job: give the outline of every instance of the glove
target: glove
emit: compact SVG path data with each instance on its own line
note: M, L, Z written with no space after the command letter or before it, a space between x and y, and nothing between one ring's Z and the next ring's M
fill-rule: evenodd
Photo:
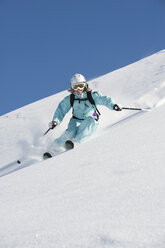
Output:
M50 129L54 129L58 124L56 121L51 121L48 125Z
M120 104L114 104L113 109L116 111L121 111L122 109L122 105Z

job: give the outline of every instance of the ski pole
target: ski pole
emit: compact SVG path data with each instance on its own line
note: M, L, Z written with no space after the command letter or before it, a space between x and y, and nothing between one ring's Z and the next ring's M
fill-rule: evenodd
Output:
M52 128L52 130L58 125L57 122L53 121L51 123L51 127L45 132L43 136L46 135Z
M122 109L129 110L140 110L138 111L144 110L140 108L136 108L126 107L122 107Z
M49 128L44 134L43 136L47 134L52 128Z

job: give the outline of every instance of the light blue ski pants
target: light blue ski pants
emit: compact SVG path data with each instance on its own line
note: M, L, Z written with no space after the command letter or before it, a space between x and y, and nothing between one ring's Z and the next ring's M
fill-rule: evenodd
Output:
M63 147L64 146L66 141L68 140L72 140L72 141L77 143L81 143L85 141L96 131L98 124L98 123L93 117L89 116L84 120L80 120L72 118L70 120L68 127L65 131L60 137L55 140L54 145L61 146Z

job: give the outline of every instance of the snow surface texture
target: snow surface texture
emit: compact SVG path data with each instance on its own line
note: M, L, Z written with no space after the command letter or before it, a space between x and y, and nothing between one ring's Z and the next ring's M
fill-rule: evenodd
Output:
M89 82L90 87L112 97L117 102L125 106L146 108L151 107L150 111L139 112L124 110L120 112L110 111L102 107L98 109L102 113L98 132L87 142L72 150L45 161L36 163L42 153L52 141L62 133L67 125L71 112L66 117L61 125L43 137L43 133L46 131L48 122L52 119L53 113L59 102L67 95L67 91L49 97L0 117L0 148L1 152L0 167L0 248L9 248L95 248L165 248L165 242L165 155L164 151L165 137L165 49L153 55L121 69L95 79ZM21 157L26 163L19 165L14 162ZM27 162L31 154L33 160Z

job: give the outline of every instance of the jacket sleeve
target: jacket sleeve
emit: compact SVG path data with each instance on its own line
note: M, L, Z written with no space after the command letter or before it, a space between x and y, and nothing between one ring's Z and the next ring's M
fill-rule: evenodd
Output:
M96 105L102 105L107 107L112 110L113 110L114 104L115 104L113 100L108 96L104 96L100 93L98 92L94 92L93 91L92 96L94 100Z
M70 100L70 96L68 96L64 98L59 104L55 112L53 117L53 121L55 121L59 124L61 123L64 117L68 112L71 108Z

